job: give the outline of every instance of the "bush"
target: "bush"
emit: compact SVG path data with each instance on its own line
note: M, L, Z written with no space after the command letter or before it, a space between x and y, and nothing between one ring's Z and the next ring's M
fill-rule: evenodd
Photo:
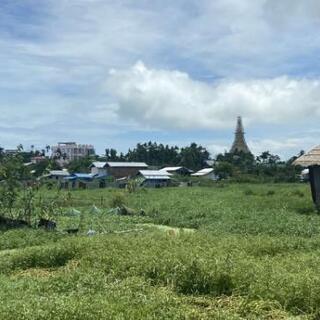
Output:
M120 207L127 204L127 200L125 194L122 192L114 192L110 200L110 206L113 208Z
M134 193L138 188L138 184L136 180L129 180L127 184L126 188L129 193Z

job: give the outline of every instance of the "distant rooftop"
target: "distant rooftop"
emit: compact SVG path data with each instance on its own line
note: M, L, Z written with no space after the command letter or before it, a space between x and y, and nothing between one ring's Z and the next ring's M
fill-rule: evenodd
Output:
M139 172L145 179L149 179L160 180L160 179L165 180L169 180L171 179L170 176L173 175L165 171L157 170L140 170Z
M107 162L107 165L110 167L133 167L140 168L138 167L146 168L149 166L146 163L142 162Z
M191 175L194 176L204 176L209 174L213 172L215 170L212 168L207 168L200 170L197 172Z
M90 167L102 168L109 167L124 167L141 168L147 168L148 166L146 163L142 162L104 162L96 161L92 163Z
M194 172L193 171L185 167L179 166L175 166L177 167L165 167L159 170L162 171L171 172L175 172L180 170L182 169L190 173Z
M48 173L51 175L60 176L68 176L71 174L66 170L52 170Z
M100 169L105 168L105 167L107 163L108 162L95 161L89 166L91 167L95 167Z

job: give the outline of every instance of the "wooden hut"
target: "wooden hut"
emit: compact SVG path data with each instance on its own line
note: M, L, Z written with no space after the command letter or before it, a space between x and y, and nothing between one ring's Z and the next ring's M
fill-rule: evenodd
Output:
M320 209L320 145L319 145L307 153L301 156L292 163L295 165L299 165L301 166L309 169L309 179L311 187L312 197L315 204L318 209Z

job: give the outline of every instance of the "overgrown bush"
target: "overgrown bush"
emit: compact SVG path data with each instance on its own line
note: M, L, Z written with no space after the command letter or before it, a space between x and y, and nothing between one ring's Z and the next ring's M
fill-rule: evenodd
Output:
M138 182L136 180L132 179L128 181L126 188L129 193L135 193L133 192L137 191L138 187Z
M127 202L126 195L122 192L114 192L111 197L110 202L110 206L113 208L120 207L127 204Z

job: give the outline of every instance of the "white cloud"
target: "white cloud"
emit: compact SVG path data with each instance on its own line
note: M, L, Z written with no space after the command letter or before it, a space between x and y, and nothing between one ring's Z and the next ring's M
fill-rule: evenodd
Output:
M319 111L315 101L319 101L318 81L302 77L319 73L318 53L320 49L319 19L320 6L318 0L198 0L111 1L99 0L26 0L5 2L0 11L0 107L1 137L5 136L7 128L15 130L14 134L0 142L12 145L22 141L35 139L45 142L49 135L54 140L66 137L79 140L89 138L101 144L109 143L105 136L115 133L160 128L204 128L215 129L234 126L234 117L241 112L247 125L250 121L280 123L305 118L308 113L317 119ZM142 65L130 68L137 60L142 60L154 69L148 69ZM223 80L212 84L194 80L218 78ZM100 89L107 76L109 89L107 93ZM25 133L24 129L34 131L35 136ZM110 68L117 69L113 74L107 75ZM291 78L291 74L299 74L302 78ZM134 120L140 126L135 128L130 120ZM47 132L48 128L54 128L56 132Z
M285 123L289 121L299 121L320 116L320 81L316 79L295 79L284 76L278 78L240 81L224 80L213 85L194 80L185 73L177 71L153 69L148 69L141 61L130 68L125 70L111 70L107 83L107 90L117 101L119 105L118 112L122 118L133 119L142 125L158 128L201 129L217 129L233 127L236 115L242 115L247 123Z

